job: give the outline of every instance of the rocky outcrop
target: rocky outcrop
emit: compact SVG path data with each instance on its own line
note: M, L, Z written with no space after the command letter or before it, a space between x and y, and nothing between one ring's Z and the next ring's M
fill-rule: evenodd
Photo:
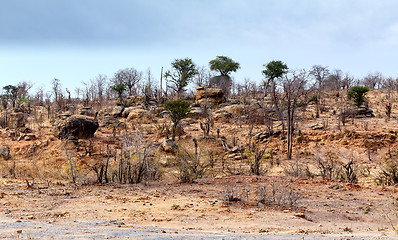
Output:
M25 127L25 118L24 113L20 112L16 112L18 113L11 113L9 116L9 127L12 129L18 129L24 127Z
M196 99L199 104L204 105L213 105L222 102L224 98L224 94L222 90L220 89L215 88L197 87L196 90L197 90L196 95Z
M98 115L101 119L105 116L120 117L122 116L122 113L124 109L122 106L111 106L113 107L108 107L103 109L100 111L99 111Z
M152 121L152 115L149 111L142 109L133 109L129 114L127 118L128 121L135 121L141 123L151 123Z
M74 115L64 120L57 120L54 124L53 130L55 136L61 139L88 139L93 137L95 133L99 126L97 119L90 117L82 115Z

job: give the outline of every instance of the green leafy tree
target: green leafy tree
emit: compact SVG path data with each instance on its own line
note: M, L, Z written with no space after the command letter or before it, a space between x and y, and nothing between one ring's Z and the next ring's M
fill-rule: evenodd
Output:
M8 99L11 103L12 107L15 107L16 102L18 93L18 87L12 85L8 85L3 87L5 99Z
M366 93L370 90L369 87L359 86L355 86L351 88L350 89L347 94L348 94L348 98L352 100L357 107L359 107L365 102L366 98Z
M178 99L176 100L169 101L164 104L165 110L169 111L170 113L170 117L173 123L172 135L172 139L175 140L176 131L177 127L181 120L188 117L189 116L190 108L191 103L182 99Z
M239 68L240 70L240 65L239 63L234 61L230 58L225 56L217 56L217 58L209 62L210 68L210 70L217 71L219 72L221 76L230 76L228 75L232 72L236 72Z
M266 64L263 65L266 69L261 72L265 75L266 79L267 77L268 82L273 81L278 78L280 78L288 72L288 68L286 64L281 61L277 61L273 60L275 61L270 61L269 63L265 65Z
M191 80L198 74L198 71L196 66L190 58L187 58L183 59L176 59L171 63L172 67L172 70L167 70L169 71L165 72L164 76L169 82L170 80L171 85L167 85L171 88L178 94L182 94L185 90L184 88L188 85Z
M230 58L225 56L217 56L217 58L209 62L210 68L210 70L219 72L221 74L218 76L216 76L210 79L210 86L216 87L222 89L224 93L224 94L228 95L230 91L232 84L232 80L230 76L228 75L232 72L236 72L240 67L239 63L234 61Z
M111 86L110 88L118 94L118 99L119 97L120 104L124 105L124 98L123 93L124 93L126 89L126 85L122 83L120 84L116 84Z
M284 122L284 118L282 115L283 113L279 106L277 93L276 92L276 79L280 79L288 73L288 68L286 64L281 61L277 61L273 60L275 61L270 61L267 65L264 64L265 70L262 71L266 79L265 85L267 89L271 88L272 100L279 117L280 122L281 121L283 129L283 131L285 126ZM268 89L265 93L265 97L266 96Z

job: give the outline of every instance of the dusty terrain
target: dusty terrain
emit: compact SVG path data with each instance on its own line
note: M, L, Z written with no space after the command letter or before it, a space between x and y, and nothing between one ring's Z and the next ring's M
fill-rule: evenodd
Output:
M284 142L278 137L271 137L268 141L268 148L273 157L271 161L263 164L267 172L259 176L252 175L245 159L231 159L229 153L223 153L223 148L216 136L216 128L229 146L246 146L250 127L233 121L229 123L216 122L211 132L213 138L209 140L201 139L202 135L198 121L186 125L182 137L178 142L188 148L193 149L192 138L199 139L199 148L201 152L211 149L220 153L220 160L200 178L191 183L182 183L177 179L175 166L171 163L172 154L157 152L157 161L162 173L158 179L144 181L138 184L96 183L96 175L90 167L97 161L103 160L108 147L118 152L117 143L123 139L123 128L117 132L109 127L100 127L93 139L93 153L102 153L102 155L82 156L77 163L78 180L76 184L71 183L68 171L68 160L62 141L52 136L51 122L43 123L43 127L36 131L37 138L32 141L17 141L6 136L6 129L1 129L0 145L10 147L13 159L1 161L2 178L0 182L0 219L12 223L36 223L41 229L48 228L49 236L54 237L58 232L51 232L51 225L65 224L86 229L87 237L104 238L106 232L111 233L118 228L122 231L136 231L146 238L159 238L159 235L144 235L151 231L157 234L165 234L164 238L184 238L200 236L217 239L238 237L260 239L265 236L281 239L320 238L338 239L344 237L396 239L398 219L398 187L377 185L374 180L387 154L396 155L396 112L388 122L382 116L383 109L375 96L371 94L370 101L377 117L351 121L340 127L336 116L326 113L319 119L308 118L308 112L301 115L302 121L298 126L301 135L295 140L294 160L286 160ZM358 182L351 183L337 179L319 177L319 169L314 158L318 156L336 156L339 162L345 163L353 158L358 168ZM0 238L21 237L34 237L36 229L2 225ZM158 132L161 125L160 119L157 123L139 125L156 144L165 138ZM314 176L301 175L301 166L308 167ZM264 126L254 126L253 134L267 130ZM298 170L298 176L286 174L286 169ZM316 131L311 127L317 124L324 128ZM30 128L38 128L32 120ZM84 154L84 147L75 151ZM91 235L90 231L102 233L98 235ZM129 238L127 234L119 238ZM90 229L93 223L96 230ZM118 166L115 159L113 167Z

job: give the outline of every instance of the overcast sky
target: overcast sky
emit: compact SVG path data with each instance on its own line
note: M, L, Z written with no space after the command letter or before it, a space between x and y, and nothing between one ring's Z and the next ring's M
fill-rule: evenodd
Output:
M263 79L261 72L264 64L272 60L282 60L292 69L310 68L314 64L328 66L331 70L340 69L360 78L371 72L379 71L385 76L398 77L397 61L398 55L398 1L392 0L177 0L0 0L0 86L17 83L21 81L29 81L34 84L33 91L37 88L43 86L47 88L54 77L60 79L64 87L75 89L84 81L95 78L99 74L104 74L110 77L119 69L130 67L145 71L150 67L155 77L159 79L161 66L168 70L173 59L190 57L198 66L208 66L208 62L219 55L228 56L241 64L241 69L232 76L238 81L243 81L246 77L259 82Z

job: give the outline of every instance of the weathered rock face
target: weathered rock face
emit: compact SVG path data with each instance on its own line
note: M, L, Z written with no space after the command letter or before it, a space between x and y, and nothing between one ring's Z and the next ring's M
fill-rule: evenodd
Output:
M97 113L90 107L83 107L78 110L78 115L83 115L91 117L95 117Z
M223 101L224 95L223 91L220 89L213 88L197 87L196 98L199 104L213 104L220 103Z
M128 121L136 121L142 123L151 123L152 121L152 115L149 111L142 109L133 109L129 114L127 118Z
M98 114L100 118L103 118L104 116L121 117L122 113L124 109L122 106L111 106L113 107L108 107L101 110Z
M16 113L11 113L9 117L9 127L12 129L16 129L21 128L25 126L25 118L24 113L20 112Z
M170 153L174 153L178 148L178 146L173 140L169 139L165 139L161 144L161 149L166 152Z
M131 112L137 109L143 109L139 106L135 106L133 107L128 107L124 109L122 113L122 117L127 118L130 113Z
M3 160L7 160L11 158L10 149L6 147L1 147L0 150L0 156Z
M92 138L99 126L97 119L91 117L80 115L74 115L64 120L57 120L54 124L54 128L53 126L55 136L61 139L85 139Z

